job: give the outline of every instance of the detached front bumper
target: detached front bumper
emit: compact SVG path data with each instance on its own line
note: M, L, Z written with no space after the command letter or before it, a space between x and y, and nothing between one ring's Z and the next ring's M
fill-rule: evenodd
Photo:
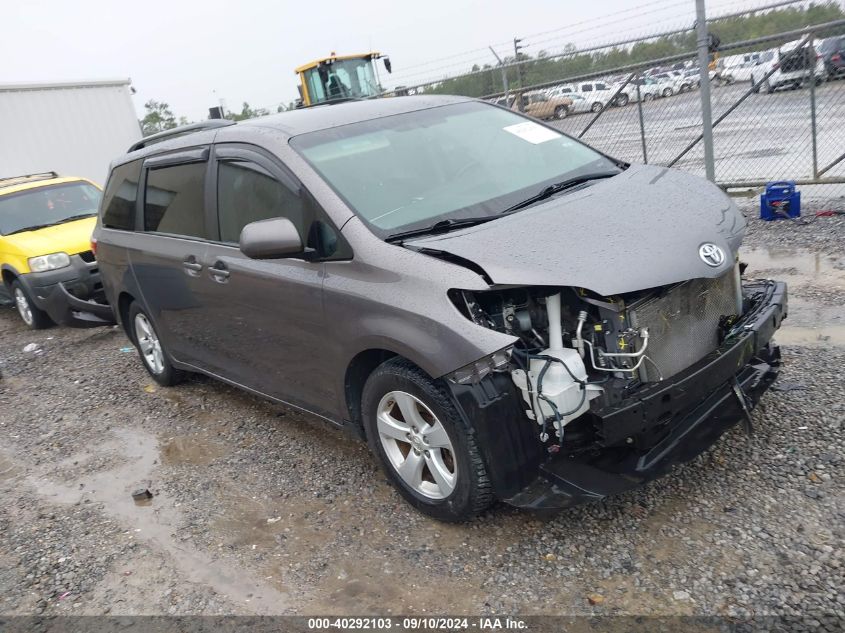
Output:
M717 350L688 369L666 380L643 389L618 405L594 412L597 437L597 448L587 456L572 457L561 454L547 458L537 449L536 426L530 430L535 438L532 446L522 430L515 439L513 427L527 426L502 419L501 410L513 411L522 407L499 391L505 387L504 381L471 387L454 385L452 389L464 414L473 420L480 419L479 434L488 443L488 467L494 487L502 500L519 507L541 510L563 508L626 491L666 474L674 465L691 460L708 448L728 429L744 419L750 428L750 411L777 377L780 363L780 350L770 340L787 313L786 284L771 282L764 297L742 325L742 329ZM498 439L492 429L496 427L502 437Z
M112 309L105 301L96 260L86 261L79 255L72 255L70 266L48 272L22 274L19 279L38 308L47 312L51 319L58 324L83 328L114 324L115 320Z

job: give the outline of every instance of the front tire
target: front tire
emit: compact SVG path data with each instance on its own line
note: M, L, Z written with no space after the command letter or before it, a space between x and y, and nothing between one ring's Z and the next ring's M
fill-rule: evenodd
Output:
M488 508L494 499L491 486L473 429L464 422L452 401L447 389L409 361L397 358L382 363L368 378L362 394L362 412L366 434L371 451L378 456L389 479L403 497L419 511L438 520L456 522L469 520Z
M137 302L133 302L129 308L128 317L128 328L131 334L132 341L138 350L143 365L152 378L159 384L163 386L173 386L184 380L185 372L174 367L168 355L161 342L149 316Z
M654 98L652 93L647 93L642 97L643 102L649 102L653 100L653 98Z
M603 107L601 102L596 102L592 104L591 108L591 112L596 113L597 113L602 110L602 106Z
M665 88L662 93L663 98L667 98L673 95L673 90L670 88Z
M558 120L565 119L568 113L568 110L566 106L558 106L554 112L554 118Z
M11 284L12 296L19 315L24 322L30 329L35 330L45 329L51 327L54 323L46 312L38 308L33 301L30 295L19 280L15 279Z

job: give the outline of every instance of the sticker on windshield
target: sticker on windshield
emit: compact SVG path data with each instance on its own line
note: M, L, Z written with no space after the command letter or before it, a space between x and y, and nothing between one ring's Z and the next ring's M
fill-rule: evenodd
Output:
M533 144L537 144L561 138L561 134L551 129L530 121L504 127L504 130L524 140Z

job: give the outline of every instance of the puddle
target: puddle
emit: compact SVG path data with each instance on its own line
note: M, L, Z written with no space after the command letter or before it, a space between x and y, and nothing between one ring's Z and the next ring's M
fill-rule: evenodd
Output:
M113 429L114 439L98 446L97 451L116 450L121 453L120 466L81 477L77 482L85 485L68 487L41 477L29 476L28 481L49 502L72 504L86 499L103 505L104 512L118 519L131 530L134 537L144 541L167 553L188 581L208 585L220 594L241 605L247 605L258 614L276 614L288 608L289 600L286 594L264 583L256 581L250 573L228 562L215 560L192 547L189 543L177 540L176 533L183 522L181 512L163 494L139 504L132 499L131 492L151 480L158 461L162 458L157 440L153 435L129 429Z
M174 436L166 439L161 446L161 455L162 463L168 465L182 464L207 465L226 452L223 446L215 442L209 441L199 436Z
M845 286L845 256L840 256L793 249L753 249L741 252L740 259L749 265L744 275L749 278L764 277L787 282L789 292L789 307L788 316L774 338L779 344L809 346L845 346ZM831 297L823 296L828 291Z
M805 285L809 284L845 290L845 256L840 256L793 249L751 249L741 251L740 260L748 264L746 276L758 276L765 272L773 274L777 273L789 277L789 281L798 285Z

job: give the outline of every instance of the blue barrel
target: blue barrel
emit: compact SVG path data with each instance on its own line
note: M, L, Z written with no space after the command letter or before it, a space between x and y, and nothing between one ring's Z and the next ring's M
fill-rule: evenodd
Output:
M765 191L760 198L760 218L767 221L779 219L800 217L800 191L796 190L794 181L777 181L767 183Z

